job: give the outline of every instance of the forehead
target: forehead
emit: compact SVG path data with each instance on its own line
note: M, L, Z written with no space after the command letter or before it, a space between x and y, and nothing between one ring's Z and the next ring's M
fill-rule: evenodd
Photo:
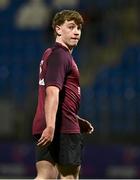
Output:
M73 25L78 26L75 22L74 20L69 20L71 21L65 20L63 24L64 25Z

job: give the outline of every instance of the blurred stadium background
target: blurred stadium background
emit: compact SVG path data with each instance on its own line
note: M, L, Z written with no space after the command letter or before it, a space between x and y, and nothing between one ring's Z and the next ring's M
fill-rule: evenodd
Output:
M33 143L31 133L31 127L37 102L38 74L38 67L43 51L53 43L53 33L51 27L51 19L55 12L62 9L75 9L80 11L84 17L85 23L81 40L78 47L73 54L78 63L81 74L82 95L81 106L79 114L83 117L88 119L94 124L95 132L91 137L87 136L82 169L80 178L140 178L140 144L139 140L140 132L140 55L140 0L50 0L0 0L0 118L0 178L35 178L35 172L34 163L35 161Z

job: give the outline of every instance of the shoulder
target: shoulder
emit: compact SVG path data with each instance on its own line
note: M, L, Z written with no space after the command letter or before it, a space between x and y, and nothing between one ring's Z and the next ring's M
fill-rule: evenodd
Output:
M61 48L53 48L51 53L49 57L49 59L52 59L58 62L64 63L65 64L69 64L71 61L71 57L69 52L60 47Z
M49 48L44 51L42 59L44 60L48 59L48 58L51 54L52 52L52 48Z
M61 56L66 58L67 56L67 59L69 55L68 51L67 51L60 47L56 47L58 48L53 48L52 54L56 54L56 55L61 57Z

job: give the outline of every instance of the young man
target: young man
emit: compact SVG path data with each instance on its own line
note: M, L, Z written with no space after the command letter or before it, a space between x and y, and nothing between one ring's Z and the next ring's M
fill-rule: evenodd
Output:
M87 121L81 118L77 115L79 107L80 99L80 95L79 72L74 60L71 54L73 49L77 44L79 40L81 35L81 31L83 23L83 19L81 15L76 11L70 10L63 10L55 15L52 25L56 38L54 47L47 49L44 54L41 61L40 66L39 83L39 87L38 104L36 114L33 123L33 134L37 141L36 146L36 156L37 160L36 165L37 171L37 175L36 179L56 179L58 175L62 179L78 179L79 175L81 160L82 140L81 133L91 133L93 129L92 125Z

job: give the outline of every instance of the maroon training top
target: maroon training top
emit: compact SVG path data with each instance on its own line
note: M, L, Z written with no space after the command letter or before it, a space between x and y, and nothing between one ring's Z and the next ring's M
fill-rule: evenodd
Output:
M45 97L46 87L51 86L56 86L60 89L59 98L59 104L56 119L56 127L55 131L57 132L64 133L80 133L80 130L78 120L76 116L79 108L80 98L79 72L76 64L67 48L58 43L57 42L53 48L51 48L47 49L44 54L40 63L39 83L38 102L37 108L33 123L32 131L33 135L37 134L41 134L47 125L45 120L45 116L44 107Z

